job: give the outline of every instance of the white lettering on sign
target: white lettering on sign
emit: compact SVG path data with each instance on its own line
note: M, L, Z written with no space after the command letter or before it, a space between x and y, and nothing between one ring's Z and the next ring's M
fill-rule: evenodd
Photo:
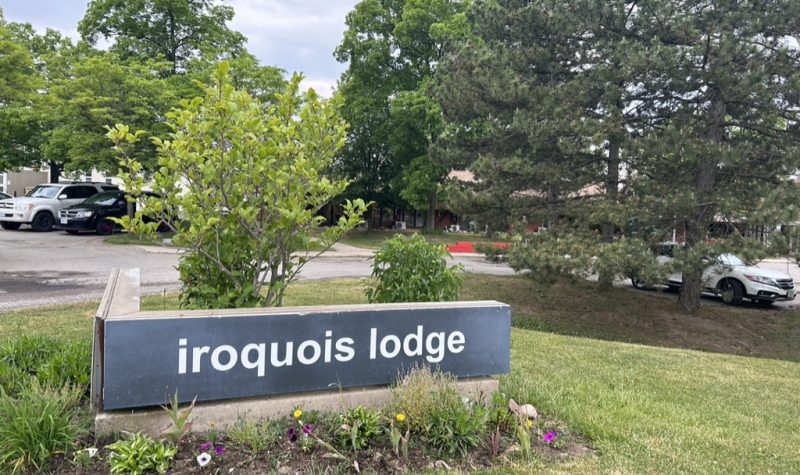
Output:
M296 345L294 341L249 343L239 350L232 345L220 345L213 348L209 346L190 346L187 338L178 338L178 374L186 374L191 363L191 373L199 373L209 368L221 372L231 371L238 363L245 369L256 370L257 377L265 377L268 365L275 368L292 366L296 362L303 365L311 365L319 363L346 362L353 360L356 354L356 343L353 338L347 337L333 339L333 332L329 330L324 333L323 343L313 339L305 340ZM368 346L370 360L395 358L402 353L406 357L424 357L429 363L440 363L448 353L457 354L465 350L466 338L461 331L445 332L432 332L426 335L423 325L418 325L414 332L403 335L386 334L380 336L377 328L370 328Z

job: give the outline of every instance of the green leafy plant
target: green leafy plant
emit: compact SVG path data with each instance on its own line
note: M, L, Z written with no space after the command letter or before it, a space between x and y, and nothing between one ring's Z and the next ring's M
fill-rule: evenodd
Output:
M226 433L228 438L232 444L246 449L250 454L255 455L265 451L276 443L279 438L282 431L276 430L277 426L272 424L268 420L263 420L256 422L249 420L239 419L235 424L228 428Z
M177 451L177 447L165 442L155 440L143 433L131 434L128 439L120 440L107 446L110 452L108 461L111 467L111 474L126 474L139 475L150 471L154 471L161 474L166 473Z
M33 377L29 383L23 386L14 397L0 391L0 451L0 472L15 473L32 469L43 471L53 454L58 452L67 453L72 449L75 440L85 433L85 428L78 421L79 408L78 407L82 392L70 386L55 388L41 384Z
M180 445L184 437L191 431L192 423L189 419L196 402L196 396L188 407L181 409L179 403L177 390L168 406L161 406L168 416L170 420L170 424L165 427L161 430L161 434L165 436L175 444Z
M65 343L50 338L40 337L22 336L5 340L0 347L0 386L9 395L14 395L30 380L29 376L36 376L41 383L56 387L61 387L67 384L88 389L91 369L91 349L89 344L81 341Z
M476 252L481 253L485 255L486 259L492 262L499 262L505 260L505 256L508 251L508 248L504 246L499 246L493 243L482 243L476 243L474 247Z
M286 287L296 279L303 266L329 248L348 231L359 225L369 204L360 199L342 202L342 217L323 229L324 218L317 213L348 186L347 180L333 180L323 175L345 142L346 124L339 115L337 99L323 100L312 90L300 93L301 76L295 74L272 104L264 105L245 92L234 89L229 72L231 63L221 62L213 74L213 85L205 89L203 96L182 103L180 108L168 114L168 125L172 131L167 140L153 139L158 152L158 170L153 176L153 190L161 197L149 197L133 219L127 216L118 221L127 230L144 234L154 234L160 222L174 232L172 243L185 251L179 266L182 284L181 303L183 307L208 308L281 305ZM132 197L141 196L144 181L142 164L132 157L141 135L120 124L107 132L120 158L121 177ZM313 234L322 248L316 253L303 252L309 245ZM173 217L179 215L186 224L178 226Z
M58 387L67 384L78 386L88 392L91 374L91 345L82 341L76 341L68 344L55 346L59 350L52 355L37 368L36 375L40 382Z
M389 433L389 439L396 457L401 455L405 461L408 461L408 448L410 437L410 429L406 428L405 434L402 433L400 427L405 421L406 416L402 413L398 413L390 422Z
M376 284L365 291L369 301L375 303L410 302L452 301L457 299L463 282L463 267L459 265L448 267L446 260L449 254L443 245L429 244L420 234L414 234L410 239L400 234L385 242L381 249L377 251L373 259L372 275L376 280Z
M351 449L356 452L367 447L368 443L380 433L381 415L378 411L373 411L362 406L358 406L348 410L345 414L340 414L338 417L339 430L338 434L340 447L347 449Z
M454 377L426 367L414 367L392 388L392 409L404 415L404 420L411 432L418 434L441 454L456 455L465 455L480 443L484 435L489 413L483 404L465 401L457 390Z
M424 439L442 455L457 455L466 456L470 450L478 446L481 442L486 432L487 410L482 404L477 404L464 400L459 392L452 386L437 388L434 408L426 422L424 433Z

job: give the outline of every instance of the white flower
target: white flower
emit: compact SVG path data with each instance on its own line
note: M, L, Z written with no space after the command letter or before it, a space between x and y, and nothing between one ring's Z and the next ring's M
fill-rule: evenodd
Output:
M90 447L85 449L89 457L92 458L96 456L98 452L98 449L94 447Z
M210 462L212 457L206 452L202 452L201 454L196 457L197 461L200 467L204 467L205 466Z

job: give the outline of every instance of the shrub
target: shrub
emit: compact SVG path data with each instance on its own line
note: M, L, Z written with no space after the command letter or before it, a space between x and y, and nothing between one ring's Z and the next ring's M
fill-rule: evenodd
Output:
M373 303L451 301L457 299L463 282L463 269L460 265L448 267L446 261L449 254L443 245L431 245L418 233L408 239L400 234L386 241L380 250L374 255L372 276L377 279L376 285L366 290L367 299Z
M507 246L499 246L493 243L478 243L474 245L476 252L481 253L485 255L486 259L492 262L499 262L505 260L505 256L508 251L509 250Z
M106 447L110 450L109 460L112 475L119 473L139 475L151 471L155 471L161 474L166 473L177 451L176 447L168 443L154 440L145 434L139 433L133 435L128 439L118 441Z
M357 451L366 448L369 442L380 433L381 417L381 413L359 406L349 410L344 414L340 414L338 419L339 429L338 435L340 447Z
M456 388L454 377L440 372L432 372L428 367L416 367L403 377L392 390L392 410L405 415L405 422L412 432L419 435L442 454L457 454L466 455L469 450L477 446L483 437L488 416L488 412L482 404L475 404L464 400Z
M68 386L55 388L40 384L34 377L30 383L23 386L15 397L0 392L0 461L0 472L16 472L28 470L32 467L42 472L53 453L60 452L67 452L72 448L74 440L84 433L85 429L75 422L82 391Z
M263 452L275 444L283 433L283 429L271 424L266 420L256 422L240 419L232 426L228 428L227 435L232 444L247 449L251 454L255 455Z

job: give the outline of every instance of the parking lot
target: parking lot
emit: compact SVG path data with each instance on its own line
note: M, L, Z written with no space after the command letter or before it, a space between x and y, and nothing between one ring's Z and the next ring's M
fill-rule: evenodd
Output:
M36 233L25 227L16 231L0 230L0 310L6 309L72 302L101 298L112 268L140 268L142 294L177 291L180 285L176 268L178 256L175 250L156 246L116 245L105 243L105 237L91 234L70 235L63 232ZM371 274L370 252L351 248L338 248L336 252L327 253L324 257L311 262L302 270L301 279L313 279L344 277L365 277ZM515 273L507 265L490 263L479 257L463 256L452 261L462 263L468 272L507 275Z

